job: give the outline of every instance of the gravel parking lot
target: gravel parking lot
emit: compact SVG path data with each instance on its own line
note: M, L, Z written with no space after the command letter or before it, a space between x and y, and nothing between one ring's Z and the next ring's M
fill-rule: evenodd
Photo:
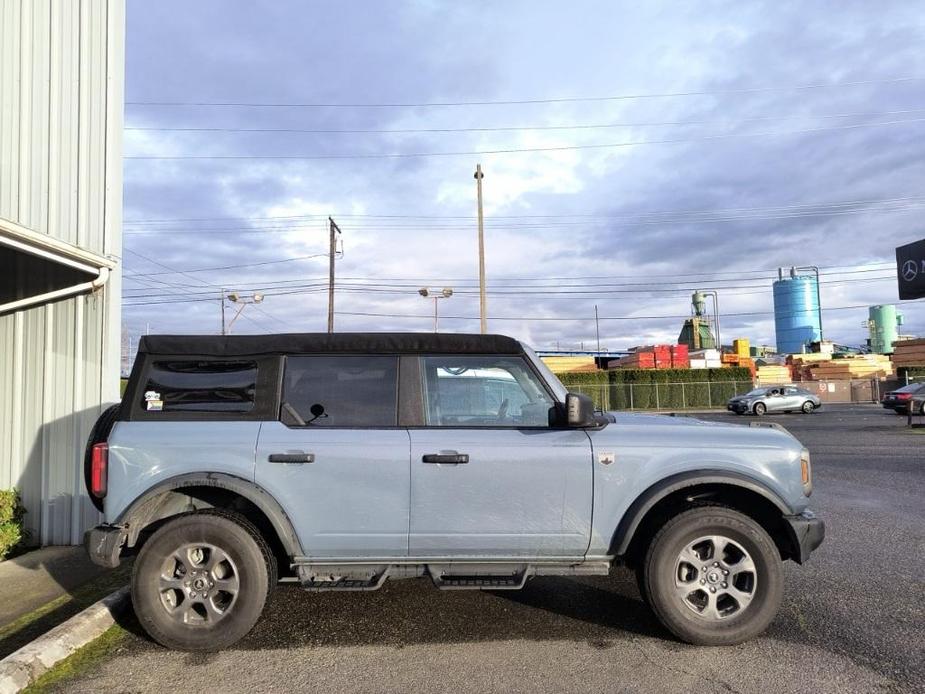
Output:
M794 433L813 453L815 481L814 506L827 522L827 540L805 567L786 563L787 590L781 614L763 638L732 648L694 648L672 640L641 603L632 575L622 570L602 579L535 579L521 592L440 592L424 580L388 582L380 592L311 594L281 586L254 632L234 648L211 656L169 652L135 635L79 679L60 683L61 690L86 692L157 691L449 691L622 691L767 692L925 691L925 429L906 430L905 420L875 406L830 406L813 415L768 416ZM710 414L703 418L744 422L728 414Z

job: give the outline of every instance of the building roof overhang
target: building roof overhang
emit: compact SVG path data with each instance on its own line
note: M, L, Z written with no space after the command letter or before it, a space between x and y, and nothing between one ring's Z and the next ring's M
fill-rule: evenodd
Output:
M115 262L111 259L0 217L0 314L23 309L94 291L104 285Z

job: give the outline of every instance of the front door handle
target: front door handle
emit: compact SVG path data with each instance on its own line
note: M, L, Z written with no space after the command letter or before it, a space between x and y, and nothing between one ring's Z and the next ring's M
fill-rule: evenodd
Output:
M311 453L295 452L290 453L273 453L268 456L268 461L271 463L313 463L315 459L315 455Z
M461 454L454 453L450 454L426 454L422 456L422 462L434 464L465 464L469 462L469 456L466 454Z

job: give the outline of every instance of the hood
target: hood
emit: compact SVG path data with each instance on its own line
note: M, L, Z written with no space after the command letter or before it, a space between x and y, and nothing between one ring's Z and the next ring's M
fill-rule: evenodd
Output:
M613 423L613 432L620 432L620 426L642 426L669 427L676 430L683 429L701 440L720 445L730 437L742 443L758 445L772 443L779 445L785 442L789 444L794 441L799 442L789 431L779 424L765 421L757 421L748 423L707 421L688 416L677 416L658 414L650 414L620 411L610 411L606 413ZM703 432L702 436L694 432Z
M706 421L687 416L677 416L661 414L651 414L621 411L611 411L607 413L615 424L651 425L656 426L691 426L724 428L749 426L738 423L733 423Z

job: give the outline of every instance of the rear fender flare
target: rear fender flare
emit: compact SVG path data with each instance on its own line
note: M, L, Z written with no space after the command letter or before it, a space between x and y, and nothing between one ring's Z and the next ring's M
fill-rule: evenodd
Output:
M227 490L239 495L254 504L267 518L275 531L287 553L291 556L300 556L304 554L300 541L289 517L276 499L267 491L255 483L227 473L208 472L184 474L162 481L139 496L118 516L113 525L125 528L127 536L126 543L130 547L135 545L142 530L153 520L169 498L168 492L181 490L191 487L213 487Z

